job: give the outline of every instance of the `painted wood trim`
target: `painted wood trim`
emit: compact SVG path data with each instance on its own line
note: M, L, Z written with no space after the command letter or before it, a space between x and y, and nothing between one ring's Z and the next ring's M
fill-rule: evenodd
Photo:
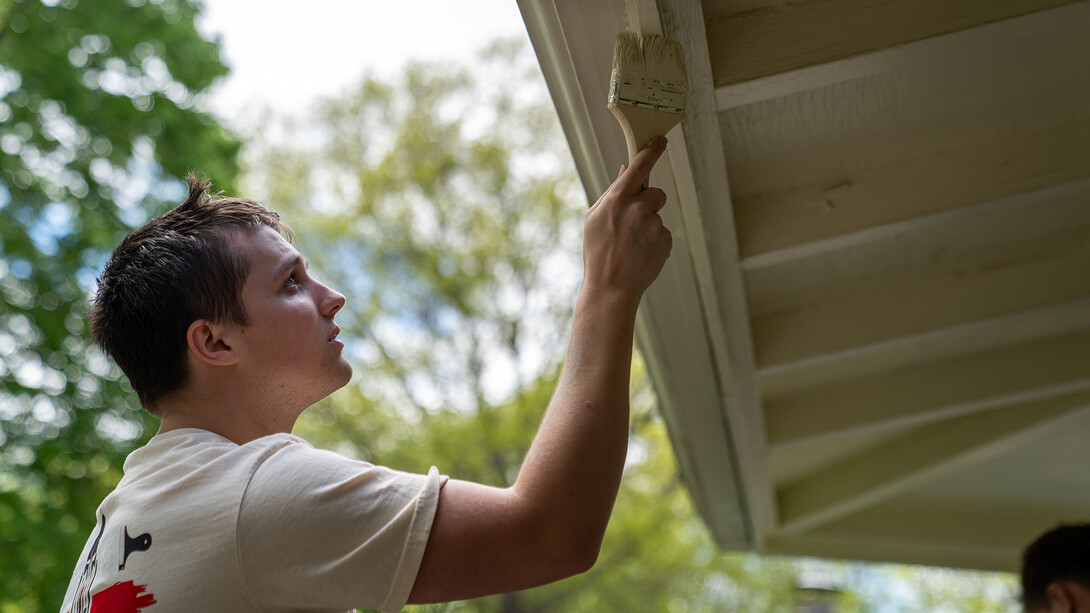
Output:
M1090 175L1068 182L1045 185L1041 187L967 205L944 209L934 213L900 220L762 253L745 258L742 263L747 275L813 258L823 257L838 251L871 249L876 246L912 233L936 233L952 226L965 226L986 215L1005 214L1014 214L1036 206L1041 202L1066 201L1071 199L1090 198Z
M743 258L804 245L981 202L1010 197L1023 192L1045 189L1056 184L1078 181L1090 177L1090 116L1084 116L1081 120L1035 132L1018 134L999 141L984 143L862 172L829 185L804 187L784 192L734 200L739 237Z
M1070 4L931 38L922 39L897 46L876 49L841 59L758 77L751 80L719 86L716 90L717 108L722 111L775 98L790 96L800 92L892 71L924 65L986 48L992 48L1015 42L1023 38L1045 35L1063 29L1090 23L1090 2L1075 2Z
M867 291L800 310L755 319L752 324L758 362L762 367L780 365L821 355L879 343L891 339L910 337L979 320L999 317L1090 297L1090 279L1085 283L1072 282L1085 276L1090 267L1090 245L1081 250L1055 257L999 268L909 281Z
M817 538L878 543L909 544L929 548L968 551L1006 551L1013 562L1025 547L1038 536L1058 523L1059 518L1074 522L1085 516L1085 505L1070 505L1036 504L1014 507L987 501L950 508L948 502L917 497L910 493L823 526L806 535Z
M897 496L947 474L980 463L1072 423L1090 408L1090 393L1082 393L977 415L965 416L922 427L883 444L878 448L863 452L824 468L799 482L780 488L778 492L781 514L781 534L805 532Z
M707 36L715 85L719 87L828 63L1017 17L1073 3L1069 0L907 0L892 2L885 0L829 0L821 2L797 2L739 14L707 24Z
M886 376L890 373L918 367L934 362L944 363L973 354L982 354L1008 346L1019 345L1046 338L1080 333L1090 330L1090 299L1065 303L980 321L976 321L915 336L876 343L764 369L759 375L762 394L766 404L774 404L781 399L799 397L874 376Z
M857 380L767 402L765 407L771 447L775 447L931 422L1090 389L1090 330L1018 344L987 352L927 363L914 367L876 374Z
M697 276L708 338L716 366L725 417L729 425L733 453L744 489L751 530L750 539L755 549L762 550L764 535L773 528L777 514L773 492L765 458L765 432L743 281L734 229L733 212L720 135L720 128L711 84L711 68L707 58L707 42L704 36L703 8L698 0L663 3L664 33L680 42L684 50L690 87L682 138L674 145L680 149L672 160L679 193L684 195L678 202L691 244L689 251ZM716 233L709 233L707 228L716 228Z
M749 549L754 548L743 486L736 474L735 455L726 416L720 405L712 356L707 342L699 332L704 328L699 296L694 293L693 271L682 250L687 245L683 233L674 231L674 253L662 274L645 296L639 312L637 338L651 377L678 461L695 503L719 546L730 549ZM678 215L664 210L662 214L668 228L679 222Z

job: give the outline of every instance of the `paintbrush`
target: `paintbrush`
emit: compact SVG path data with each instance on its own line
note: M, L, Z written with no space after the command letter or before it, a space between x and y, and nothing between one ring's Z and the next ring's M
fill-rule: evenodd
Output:
M645 35L623 32L617 35L607 105L617 119L624 133L630 163L638 152L655 137L664 135L683 119L687 93L687 77L682 48L678 42L660 35Z

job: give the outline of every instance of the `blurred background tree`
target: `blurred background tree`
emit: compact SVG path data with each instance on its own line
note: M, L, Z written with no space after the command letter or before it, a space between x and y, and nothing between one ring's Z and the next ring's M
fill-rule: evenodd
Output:
M215 43L204 40L193 27L197 6L185 0L0 0L0 383L0 609L4 611L56 611L100 500L117 482L125 455L154 431L117 369L88 341L86 297L105 258L125 233L181 196L180 176L193 164L216 176L221 188L234 189L239 141L207 114L198 110L201 93L226 72Z

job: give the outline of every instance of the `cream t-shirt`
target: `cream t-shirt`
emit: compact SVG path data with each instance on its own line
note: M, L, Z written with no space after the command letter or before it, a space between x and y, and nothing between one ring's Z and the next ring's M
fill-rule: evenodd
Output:
M98 521L80 557L62 607L62 613L83 613L94 609L146 613L241 611L343 611L359 607L397 612L406 603L420 565L444 479L433 466L427 476L399 472L317 449L292 434L275 434L241 445L206 430L180 429L158 435L126 459L123 480L98 508Z

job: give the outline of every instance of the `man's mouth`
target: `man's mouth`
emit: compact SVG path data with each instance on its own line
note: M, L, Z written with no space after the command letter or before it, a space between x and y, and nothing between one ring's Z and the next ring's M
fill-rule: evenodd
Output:
M339 335L340 329L339 327L335 327L332 334L331 335L328 340L332 341L336 340L338 335Z

